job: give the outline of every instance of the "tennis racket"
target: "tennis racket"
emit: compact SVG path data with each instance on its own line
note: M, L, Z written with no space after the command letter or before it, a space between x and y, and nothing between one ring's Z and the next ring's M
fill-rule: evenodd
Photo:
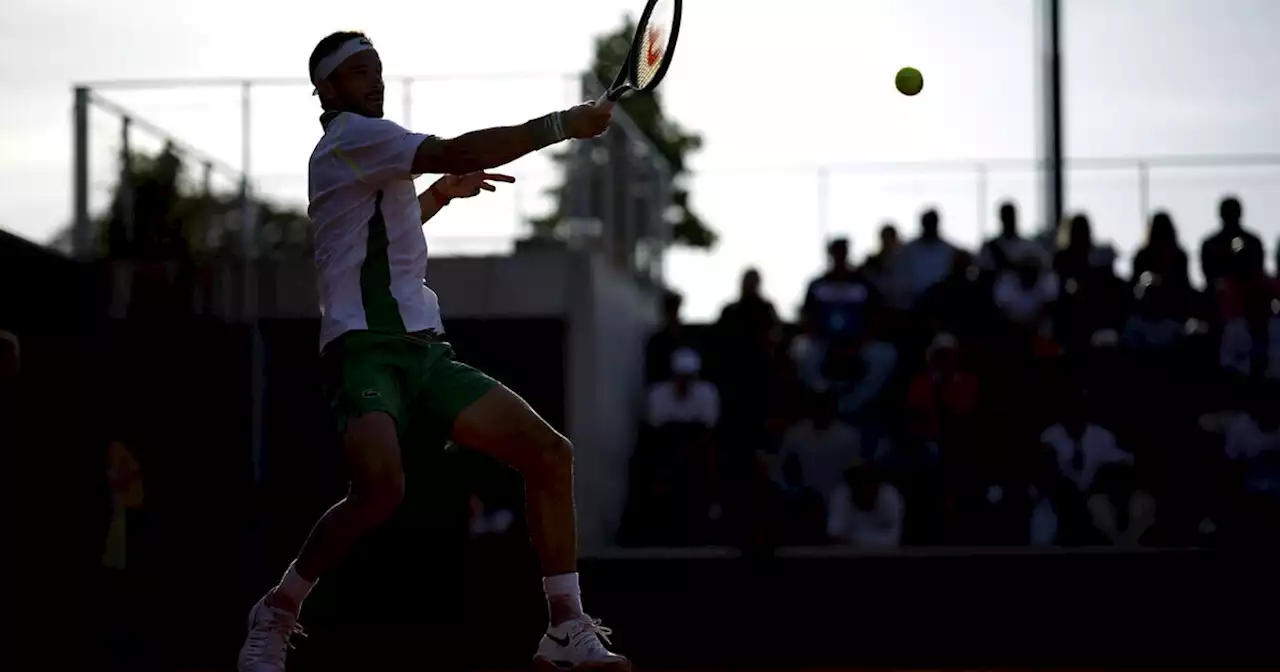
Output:
M678 37L682 11L682 0L649 0L640 19L626 60L603 98L614 103L627 94L654 90L665 76L671 63Z

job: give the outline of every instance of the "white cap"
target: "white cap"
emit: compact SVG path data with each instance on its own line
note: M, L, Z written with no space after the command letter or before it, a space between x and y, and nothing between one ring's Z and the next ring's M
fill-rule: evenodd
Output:
M693 375L699 373L701 368L701 359L699 354L695 350L686 347L675 350L671 357L671 369L674 375Z
M933 339L927 350L926 356L931 357L936 353L943 350L953 350L958 348L958 339L953 335L946 332L939 332Z

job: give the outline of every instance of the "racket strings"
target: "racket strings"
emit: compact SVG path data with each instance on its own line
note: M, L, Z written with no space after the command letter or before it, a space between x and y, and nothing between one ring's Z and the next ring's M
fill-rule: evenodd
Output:
M637 87L642 89L648 86L660 70L665 58L674 11L674 3L669 0L661 0L656 3L642 34L639 52L636 56Z

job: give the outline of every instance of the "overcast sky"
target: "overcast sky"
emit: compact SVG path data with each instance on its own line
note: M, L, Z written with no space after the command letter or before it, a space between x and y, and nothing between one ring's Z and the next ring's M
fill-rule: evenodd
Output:
M1034 159L1038 154L1038 68L1034 0L791 0L785 4L689 0L676 64L662 89L671 114L706 137L693 182L695 208L723 237L714 253L676 252L669 256L668 277L687 294L690 317L711 317L734 291L740 269L753 264L764 270L766 289L788 315L821 260L823 229L852 235L858 255L869 251L876 227L893 219L910 235L925 204L940 208L946 236L972 246L1004 197L1019 201L1027 229L1040 225L1038 183L1027 170L993 171L982 192L974 172L837 169L872 162ZM0 32L0 79L7 101L0 109L0 228L45 241L70 218L72 82L136 78L305 77L307 56L319 37L335 29L360 28L374 37L389 75L529 74L509 79L465 78L416 84L407 118L398 83L388 89L388 116L425 133L454 134L482 126L522 121L575 101L570 78L590 57L591 38L643 4L637 0L492 0L355 3L224 0L220 2L7 0ZM1280 157L1280 3L1276 0L1065 0L1066 153L1080 159L1247 155ZM1242 195L1248 225L1265 236L1270 258L1280 232L1280 165L1151 170L1150 206L1170 209L1188 247L1212 228L1217 197L1228 190ZM284 203L304 201L306 160L319 133L314 100L304 86L257 90L252 98L250 171L264 193ZM115 101L237 169L241 166L240 95L235 88L105 93ZM513 166L522 187L456 207L427 230L436 252L499 250L516 232L522 216L546 208L539 191L554 177L544 157L529 157ZM1144 235L1137 168L1072 171L1067 206L1090 212L1101 237L1130 252ZM95 112L91 140L95 208L104 206L120 129L118 119ZM905 64L921 68L927 81L922 95L908 99L893 91L893 74ZM815 167L833 166L823 208ZM137 133L140 147L155 142Z

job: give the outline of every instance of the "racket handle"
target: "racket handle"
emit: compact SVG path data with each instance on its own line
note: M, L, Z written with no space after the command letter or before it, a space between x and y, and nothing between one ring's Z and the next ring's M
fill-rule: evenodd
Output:
M606 92L597 103L602 103L606 101L611 102L616 102L619 100L629 91L629 87L625 86L620 86Z

